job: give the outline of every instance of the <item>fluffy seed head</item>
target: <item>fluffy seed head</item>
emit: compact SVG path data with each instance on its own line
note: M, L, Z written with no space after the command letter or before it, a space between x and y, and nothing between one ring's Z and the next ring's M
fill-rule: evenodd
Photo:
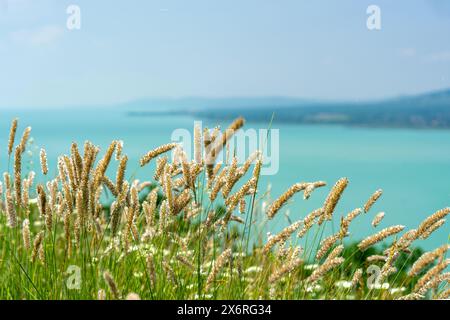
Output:
M24 131L20 142L19 145L21 153L23 153L25 151L27 142L28 142L30 135L31 131L31 127L26 127Z
M327 261L314 270L312 274L306 279L307 282L312 284L316 282L332 269L335 268L340 265L344 262L344 258L340 257L338 257Z
M45 149L41 148L40 153L40 161L42 172L45 175L47 175L48 171L47 156Z
M376 227L380 224L383 219L385 215L385 213L383 212L381 212L377 214L374 218L372 222L372 226L375 227Z
M206 282L205 291L208 291L211 286L212 285L214 280L222 268L224 266L231 256L231 249L226 249L214 262L212 270L208 277Z
M323 207L324 211L323 213L324 219L330 220L332 216L334 210L341 196L348 184L348 179L346 178L342 178L336 182L329 194L325 202Z
M307 183L297 183L292 186L283 194L276 200L271 204L267 211L267 215L269 219L272 219L281 208L284 204L285 205L288 200L295 194L305 189L308 185Z
M363 273L363 270L360 268L355 271L355 272L352 279L352 287L356 287L361 281Z
M379 189L373 193L367 201L365 205L364 206L364 212L367 213L373 205L381 196L383 192L382 189Z
M441 257L450 249L450 244L446 244L432 251L427 252L422 255L413 265L410 270L408 274L411 276L417 275L419 273L427 266L433 262L436 258Z
M115 299L119 299L120 297L120 295L116 284L111 274L107 271L105 271L103 275L104 277L104 279L109 287L110 290L112 294Z
M406 226L399 225L395 225L397 226L393 226L386 228L375 234L370 236L363 240L358 244L358 248L362 251L366 250L369 247L387 238L388 237L398 233L402 231L405 227Z
M289 226L284 229L278 234L275 236L270 237L263 249L263 253L267 253L272 247L278 243L284 242L301 226L302 222L303 221L298 221Z
M31 247L31 237L29 224L30 224L28 219L26 219L23 221L22 228L22 233L24 245L24 246L28 251Z
M321 243L321 247L318 251L316 255L316 259L318 259L318 260L325 256L325 255L333 245L339 238L339 236L338 234L334 234L324 239Z
M16 133L18 124L18 119L16 118L12 121L9 135L8 146L8 155L11 155L13 148Z
M38 254L41 249L44 236L44 232L42 231L36 235L33 245L33 249L31 258L32 262L34 262Z
M17 200L17 205L20 206L20 200L22 197L21 195L22 189L21 164L22 166L21 150L19 146L15 148L14 165L14 181L15 195Z
M7 225L11 228L15 228L17 225L17 215L13 197L12 196L9 190L7 190L6 197L6 207L7 221Z
M140 162L141 167L147 164L154 158L166 152L171 150L177 146L179 144L175 143L169 143L164 145L163 145L156 148L148 152L143 156L141 157Z
M198 164L200 164L202 161L202 137L201 128L199 123L196 123L194 127L194 161Z
M447 216L450 212L450 207L448 207L437 211L433 214L427 218L420 224L418 229L416 234L420 237L424 233L437 222Z
M431 269L419 279L416 285L413 290L414 292L418 292L422 288L431 280L438 275L447 268L450 264L450 258L439 263Z

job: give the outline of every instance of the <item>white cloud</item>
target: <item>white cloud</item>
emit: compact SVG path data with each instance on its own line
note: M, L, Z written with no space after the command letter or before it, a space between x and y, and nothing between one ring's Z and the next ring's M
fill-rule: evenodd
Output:
M53 25L49 25L34 29L20 30L12 32L10 35L12 40L17 43L35 46L46 45L54 42L61 38L64 32L64 28L57 26Z

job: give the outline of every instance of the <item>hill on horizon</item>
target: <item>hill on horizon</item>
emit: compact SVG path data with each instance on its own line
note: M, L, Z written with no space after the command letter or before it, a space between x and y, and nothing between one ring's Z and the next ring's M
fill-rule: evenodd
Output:
M274 121L287 123L310 124L335 124L357 126L382 127L433 128L450 128L450 89L411 96L406 96L371 102L367 101L358 102L356 101L344 102L316 101L297 98L276 97L246 98L193 98L145 100L137 101L127 106L129 116L148 116L158 114L180 114L191 115L198 118L204 118L225 120L239 116L243 116L250 121L260 121L269 122L274 115Z

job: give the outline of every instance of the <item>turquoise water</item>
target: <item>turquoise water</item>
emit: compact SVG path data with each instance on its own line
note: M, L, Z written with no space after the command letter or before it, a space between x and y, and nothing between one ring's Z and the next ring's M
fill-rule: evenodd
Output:
M299 194L288 207L290 220L297 220L322 204L332 184L341 177L349 177L350 183L337 208L336 217L363 205L368 197L379 187L385 191L370 213L359 218L350 230L352 239L359 239L374 232L369 223L378 211L386 211L386 217L380 226L384 227L393 224L403 224L412 229L423 219L437 210L450 205L450 131L352 128L331 126L303 126L274 124L273 128L280 129L280 168L277 175L262 178L263 189L270 179L272 197L276 197L292 184L301 181L325 180L329 185L325 188L318 190L305 202ZM70 143L75 140L81 144L87 139L104 148L114 139L124 140L124 152L130 157L128 175L135 175L141 179L151 178L153 167L138 168L138 159L146 151L169 141L173 130L177 128L192 130L194 118L185 117L127 117L124 110L112 110L84 109L80 110L50 111L2 111L0 122L0 168L3 172L7 167L6 148L10 122L13 117L19 117L19 137L25 126L31 125L34 143L31 147L32 154L25 157L26 161L32 160L33 164L25 166L39 172L38 150L41 146L47 150L50 166L55 167L57 156L70 151ZM426 248L431 248L448 241L450 228L448 222L429 239L418 244ZM263 230L275 232L289 223L282 213ZM247 123L246 128L266 128L266 124Z

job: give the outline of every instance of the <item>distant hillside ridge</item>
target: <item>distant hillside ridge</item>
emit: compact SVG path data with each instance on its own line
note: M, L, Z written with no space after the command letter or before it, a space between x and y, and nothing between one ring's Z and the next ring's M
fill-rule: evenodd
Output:
M306 124L334 124L354 126L416 128L450 128L450 89L412 96L407 96L372 102L325 102L302 99L277 97L261 98L236 98L214 99L190 98L147 102L141 101L138 108L128 111L130 116L145 116L159 114L183 114L191 115L197 118L221 119L225 120L239 116L244 116L248 121L268 122L274 116L274 122Z

